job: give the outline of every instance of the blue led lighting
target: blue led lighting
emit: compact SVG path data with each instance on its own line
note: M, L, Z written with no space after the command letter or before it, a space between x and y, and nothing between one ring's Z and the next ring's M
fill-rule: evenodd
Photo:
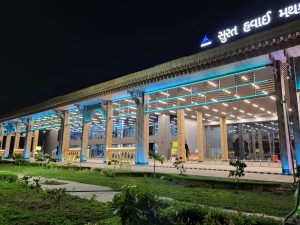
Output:
M103 110L101 109L95 109L95 110L91 112L91 113L89 118L90 122L95 113L97 113L101 114L101 116L105 121L106 117L106 116Z
M121 101L126 99L130 99L133 97L129 96L128 97L124 97L110 100L113 102L116 102Z
M227 77L234 76L234 75L247 73L259 70L260 69L266 68L268 66L259 66L261 67L256 67L251 69L238 71L238 72L231 73L220 75L219 76L207 79L203 78L193 82L189 82L183 83L179 85L176 85L171 87L159 89L151 91L147 91L144 93L149 94L155 93L157 92L169 90L175 88L183 87L188 85L197 84L197 83L211 81L216 80Z
M33 114L32 119L36 120L34 119L41 119L48 116L61 115L59 113L53 112L42 112L44 113L40 113L36 115L34 115Z
M132 107L136 107L137 106L135 103L134 105L124 106L116 108L112 108L112 110L117 110L124 109Z
M253 84L259 84L268 82L268 80L263 80L261 81L254 82L248 83L246 83L238 85L228 87L219 89L215 89L202 92L199 92L191 94L183 95L170 98L167 98L145 102L145 104L149 104L158 102L163 101L167 101L182 98L186 97L190 97L203 94L211 93L215 92L222 91L230 89L235 88L246 86L249 86Z
M120 114L122 115L115 116L111 116L111 118L118 118L123 117L136 116L136 114Z
M160 109L146 110L145 113L149 113L158 112L175 109L181 109L189 107L203 106L207 105L211 105L221 103L236 101L238 100L251 99L259 97L264 97L269 95L267 94L262 93L260 94L253 95L247 96L242 96L238 98L231 98L223 100L219 100L215 102L213 101L209 102L199 103L192 104L179 106L173 107L164 108Z
M59 125L55 125L53 126L49 126L34 128L29 131L41 130L46 129L56 128L61 126Z

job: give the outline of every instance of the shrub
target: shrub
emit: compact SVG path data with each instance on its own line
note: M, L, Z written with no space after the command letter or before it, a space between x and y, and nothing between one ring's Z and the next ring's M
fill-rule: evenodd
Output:
M122 225L131 224L129 225L150 224L159 224L158 214L158 210L160 206L157 196L153 193L148 191L144 192L138 191L136 186L125 185L122 189L121 193L114 196L111 204L111 208L114 214L118 215L120 217Z
M173 164L174 167L178 170L180 175L182 175L186 173L186 170L183 163L182 157L178 158L180 159L176 158L176 160Z
M12 157L12 158L15 162L16 164L20 166L21 164L25 164L27 162L23 156L24 155L18 154L14 154Z
M252 216L248 216L238 213L230 212L226 212L216 209L212 209L208 207L204 207L197 205L188 203L174 202L168 202L168 206L161 209L159 212L162 224L179 225L205 224L208 225L242 225L277 225L281 224L281 221L276 220L263 217Z
M116 176L115 172L111 170L106 170L104 169L100 172L103 174L107 177L115 177Z
M16 182L18 180L18 176L14 174L10 173L2 172L0 172L0 181L4 181L12 183L12 182Z
M236 168L234 169L236 170L230 170L229 173L229 177L234 176L232 177L236 177L237 181L236 190L238 190L239 185L239 181L241 177L245 176L245 169L247 166L243 161L237 160L235 161L228 162L230 163L228 164Z
M66 193L66 189L64 188L60 188L58 189L53 189L49 190L49 189L46 190L47 194L47 197L53 201L54 203L54 205L58 206L58 213L61 214L62 210L62 206L63 200L66 196L67 195Z

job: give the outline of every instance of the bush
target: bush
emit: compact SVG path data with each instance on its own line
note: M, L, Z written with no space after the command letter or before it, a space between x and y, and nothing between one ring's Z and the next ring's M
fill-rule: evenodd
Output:
M215 225L277 225L281 224L281 221L263 217L253 216L249 216L239 213L222 211L220 210L189 203L173 201L163 201L158 199L157 195L152 192L146 191L145 190L141 191L135 186L125 185L120 194L115 195L111 204L111 208L114 214L120 217L122 225L156 224L159 225L192 225L196 224Z
M100 172L103 174L107 177L115 177L116 176L115 172L111 170L106 170L104 169Z
M160 210L159 213L162 224L178 225L182 225L205 224L210 225L214 224L216 225L220 224L225 225L255 225L280 225L282 221L266 218L265 217L249 216L243 215L239 213L221 211L216 209L212 209L207 207L203 207L195 204L175 202L168 202L168 206Z
M14 174L10 173L2 172L0 172L0 181L4 181L12 183L12 182L16 182L18 180L18 176Z
M125 185L122 189L121 193L114 196L111 204L111 208L114 214L119 215L122 225L131 224L129 225L152 224L159 224L158 212L160 205L158 198L153 192L145 191L142 192L138 190L136 186Z

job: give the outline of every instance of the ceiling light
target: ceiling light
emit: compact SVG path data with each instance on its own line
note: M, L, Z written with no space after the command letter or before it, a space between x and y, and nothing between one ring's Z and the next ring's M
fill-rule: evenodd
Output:
M209 114L204 114L209 117L210 116L212 115Z
M262 93L267 94L269 93L265 91L261 91L263 92Z
M210 81L208 81L209 84L215 87L218 85Z
M191 90L185 87L180 87L183 89L189 92L193 92Z
M251 102L248 100L244 100L244 102L249 103Z
M264 108L260 108L261 111L265 111L265 109Z
M258 106L259 105L253 104L253 106L257 108Z
M292 112L292 109L290 108L289 107L288 111Z
M246 81L248 80L248 78L244 76L241 77L241 78Z
M240 98L240 96L236 94L235 95L236 98Z
M247 114L247 115L252 116L254 114L248 113Z
M189 108L186 108L187 111L193 111Z
M219 110L215 109L211 109L215 112L219 112Z
M268 114L273 114L269 111L267 111Z
M171 95L165 92L162 92L161 90L160 94L167 96Z
M212 97L211 101L216 102L218 102L218 100L217 100L213 98Z
M227 107L229 105L226 103L222 103L223 105Z
M257 89L259 89L259 86L255 85L257 84L252 84L253 87Z
M238 110L242 113L245 113L245 111L243 110Z
M235 110L237 110L237 108L235 107L232 108Z
M160 113L156 112L153 114L160 115Z
M276 97L275 96L271 96L269 97L273 100L276 100Z
M221 112L221 114L226 115L228 113L224 112Z
M186 101L186 100L182 98L177 98L181 101Z
M191 118L196 118L196 116L192 115Z
M208 109L210 108L207 106L203 106L203 108Z
M236 116L233 115L231 115L229 116L234 118Z
M169 104L167 102L159 100L158 102L164 104Z

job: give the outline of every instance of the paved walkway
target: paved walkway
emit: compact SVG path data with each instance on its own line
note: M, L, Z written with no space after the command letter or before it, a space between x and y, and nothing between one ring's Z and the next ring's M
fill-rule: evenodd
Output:
M95 195L97 201L102 202L108 202L112 200L113 198L118 192L112 190L111 188L102 186L87 184L70 181L53 179L40 177L40 183L43 190L50 189L54 189L65 188L67 192L68 192L72 195L74 195L78 196L82 198L90 199ZM33 179L38 177L34 177L30 178L30 183L34 183ZM46 183L50 183L52 182L54 184L45 184L46 181ZM19 178L24 177L21 175L19 175Z
M289 175L281 175L281 168L274 165L270 167L266 166L260 166L255 164L253 165L248 163L248 167L246 169L246 174L243 179L254 180L267 181L271 181L289 183L293 183L293 176ZM187 170L187 174L190 175L214 177L228 178L229 170L234 168L230 166L229 167L228 163L224 164L202 163L192 163L188 162L183 164ZM178 173L171 162L167 162L163 164L157 163L156 171L162 173ZM82 164L82 166L85 166L97 168L113 168L113 166L109 166L103 163L99 160L88 160L88 162ZM131 169L133 171L138 171L153 172L153 163L154 162L150 161L149 166L132 166Z

